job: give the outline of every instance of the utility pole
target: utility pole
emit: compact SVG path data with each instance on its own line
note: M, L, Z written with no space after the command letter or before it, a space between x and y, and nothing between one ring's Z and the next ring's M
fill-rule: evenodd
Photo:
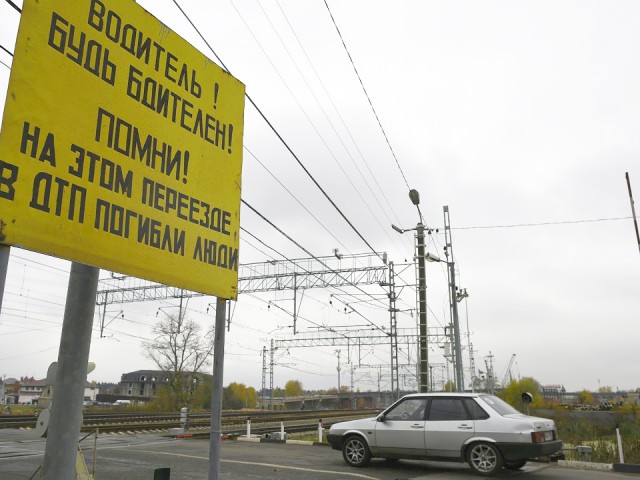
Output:
M354 380L355 364L351 362L350 367L350 379L351 401L351 410L355 409L355 395Z
M476 377L476 371L474 354L473 345L471 341L471 333L469 327L468 304L468 299L467 301L469 295L466 288L460 290L457 297L460 302L463 298L465 301L465 313L466 319L467 339L467 343L469 359L469 368L471 387L472 392L475 391Z
M261 409L264 410L265 408L265 396L266 382L267 366L266 359L267 355L266 350L266 346L263 346L262 357L262 378L261 401Z
M457 291L455 281L455 266L453 258L451 231L449 217L449 210L448 206L444 206L445 240L445 254L447 258L447 264L449 268L449 295L452 321L453 325L454 339L454 350L453 354L454 378L456 385L456 389L459 393L464 391L464 377L459 324L457 302ZM451 262L448 258L451 253Z
M270 401L269 410L273 410L273 397L274 395L273 386L274 358L274 350L273 339L271 339L270 358L270 374L269 372L270 380Z
M391 389L392 395L395 391L395 398L399 399L398 368L398 347L397 324L397 314L398 310L396 306L395 278L394 263L389 261L389 301L390 323L391 360Z
M341 397L341 381L340 372L341 372L340 355L341 351L342 350L338 349L334 351L337 355L338 362L337 366L338 378L338 409L340 409Z
M429 391L428 384L428 352L427 329L426 275L425 260L424 225L418 222L416 229L417 261L418 259L418 295L419 329L419 351L420 353L419 392L424 393Z
M427 327L426 277L425 258L425 243L423 217L419 208L420 200L419 192L412 188L409 192L409 197L411 201L417 208L419 216L419 221L415 228L416 232L417 281L417 289L419 344L419 372L418 386L421 393L429 392L428 350ZM392 228L399 233L415 229L402 229L392 224Z
M631 206L632 213L634 224L637 241L639 250L640 250L640 235L636 216L635 209L630 182L629 175L627 171L625 174L629 195Z
M488 356L485 359L485 364L487 372L486 375L486 389L488 393L495 394L495 382L493 361L494 357L491 351L490 351Z

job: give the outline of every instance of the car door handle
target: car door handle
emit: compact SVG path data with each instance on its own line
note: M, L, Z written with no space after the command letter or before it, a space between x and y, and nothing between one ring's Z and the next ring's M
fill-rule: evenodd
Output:
M423 425L421 424L415 424L411 425L411 428L418 429L422 429L423 427Z
M468 430L473 429L473 426L468 426L470 425L462 424L464 425L460 425L459 424L458 429L466 429Z

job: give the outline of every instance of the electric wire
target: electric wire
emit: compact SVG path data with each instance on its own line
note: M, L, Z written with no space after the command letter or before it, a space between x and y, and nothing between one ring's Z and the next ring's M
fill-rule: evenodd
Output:
M314 215L283 183L266 167L248 147L244 146L244 148L272 177L276 181L316 222L323 229L343 248L348 252L351 253L347 247Z
M296 241L257 210L247 202L245 200L241 200L241 202L253 211L257 215L275 229L281 234L295 245L324 266L324 267L337 274L345 281L347 280L337 272L331 268ZM366 294L367 292L356 286L357 289ZM379 256L378 252L374 252L375 254ZM373 299L379 302L379 299Z
M314 64L308 54L297 33L281 5L279 0L275 0L285 20L315 75L315 76L332 106L358 153L377 187L379 192L397 221L399 223L398 217L392 206L386 196L385 191L378 182L376 177L371 170L351 131L342 116L331 95L328 91ZM378 196L374 195L375 200L381 208L388 220L390 220L384 211L378 200Z
M12 57L14 57L14 54L2 45L0 43L0 49L1 49L11 56Z
M351 228L373 253L379 256L381 255L375 250L348 218L322 186L318 182L285 140L279 132L257 105L249 94L245 92L245 96L283 145L296 161L303 170L334 208L338 212ZM231 74L230 71L203 35L180 5L177 0L172 0L173 2L219 62L224 69Z
M351 185L353 190L358 196L364 205L378 225L392 243L396 241L382 224L371 208L370 203L366 201L355 184L322 135L302 106L284 78L274 64L271 58L257 38L239 10L231 0L231 4L249 31L262 52L272 66L274 70L296 102L299 107L330 154L337 166ZM258 5L267 21L307 88L342 147L371 194L372 198L377 202L380 210L391 224L391 220L386 214L376 195L355 160L335 126L324 107L313 90L306 77L302 72L286 44L265 10L259 2Z
M22 10L11 0L5 0L6 2L7 3L14 8L17 12L22 13Z
M373 103L365 87L362 79L355 65L355 63L347 47L343 37L326 0L324 0L325 5L342 43L345 51L353 67L355 73L362 87L364 93L369 103L373 113L379 125L386 142L390 150L407 188L410 189L408 182L397 157L392 147L385 130L384 129L381 121L373 105Z
M477 226L455 227L451 227L452 230L490 229L515 228L527 227L548 226L571 224L594 223L599 222L616 221L632 219L632 216L627 216L623 217L615 217L579 220L568 220L552 222L526 223L515 224L497 225Z

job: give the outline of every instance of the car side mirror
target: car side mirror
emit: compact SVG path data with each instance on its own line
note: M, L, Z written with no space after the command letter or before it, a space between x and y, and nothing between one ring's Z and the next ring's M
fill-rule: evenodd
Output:
M385 418L384 414L380 414L377 418L377 421L380 422L385 422Z

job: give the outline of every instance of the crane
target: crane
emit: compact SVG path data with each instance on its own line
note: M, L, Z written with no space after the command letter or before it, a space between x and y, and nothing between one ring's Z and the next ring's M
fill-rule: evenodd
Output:
M516 353L512 354L512 355L507 368L503 377L502 383L501 385L503 389L507 386L507 381L512 379L511 370L511 369L516 357Z

